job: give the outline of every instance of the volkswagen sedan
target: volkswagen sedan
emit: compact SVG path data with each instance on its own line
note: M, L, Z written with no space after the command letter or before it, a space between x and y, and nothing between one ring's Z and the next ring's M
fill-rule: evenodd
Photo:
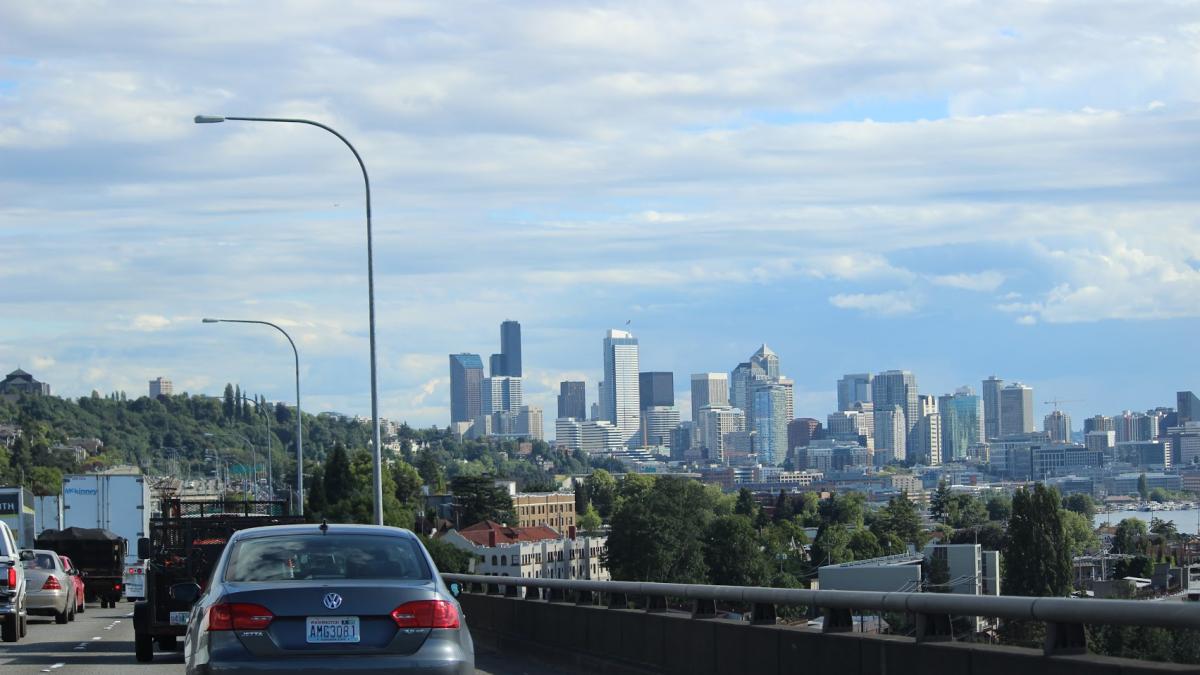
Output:
M184 648L187 674L331 672L348 673L382 673L387 672L465 674L474 672L473 644L460 607L418 538L409 531L388 526L324 525L278 525L235 532L190 616ZM172 589L177 596L186 596L189 589Z

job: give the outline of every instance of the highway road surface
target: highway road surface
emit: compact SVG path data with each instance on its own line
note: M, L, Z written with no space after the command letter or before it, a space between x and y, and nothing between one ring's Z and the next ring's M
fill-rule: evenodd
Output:
M0 643L0 673L5 675L178 675L184 671L182 652L156 652L154 663L142 664L136 662L133 649L132 603L120 602L115 609L101 609L97 604L89 604L85 613L77 615L76 621L65 625L56 625L51 617L30 617L28 636L17 643ZM547 672L564 672L563 667L521 658L519 662L494 652L476 651L477 673L488 675L540 675Z

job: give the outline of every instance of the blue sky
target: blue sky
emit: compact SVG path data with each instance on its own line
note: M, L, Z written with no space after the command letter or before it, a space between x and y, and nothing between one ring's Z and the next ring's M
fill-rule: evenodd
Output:
M1196 186L1200 177L1200 20L1190 4L962 2L935 13L916 3L341 3L246 3L11 4L0 9L0 372L23 366L67 396L122 389L138 394L159 374L191 393L218 393L228 380L275 399L290 397L291 359L279 336L244 326L201 326L201 316L275 320L298 338L306 409L369 413L362 192L352 159L334 138L310 128L247 124L193 125L195 113L310 117L332 124L355 141L373 179L382 413L420 426L449 420L447 352L496 352L503 318L523 322L527 397L552 419L557 381L584 378L594 399L604 331L630 321L642 345L643 370L674 370L683 411L689 372L730 369L764 342L780 353L784 371L797 382L797 415L822 418L834 408L836 379L845 372L911 369L925 393L941 394L991 375L1032 384L1037 400L1066 399L1077 428L1085 415L1172 404L1176 389L1200 387L1200 246Z

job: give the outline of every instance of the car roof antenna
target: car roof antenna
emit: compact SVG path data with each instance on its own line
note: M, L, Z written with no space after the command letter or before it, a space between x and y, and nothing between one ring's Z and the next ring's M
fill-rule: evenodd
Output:
M320 524L319 528L322 534L326 534L328 530L328 526L327 519L323 519L321 524Z

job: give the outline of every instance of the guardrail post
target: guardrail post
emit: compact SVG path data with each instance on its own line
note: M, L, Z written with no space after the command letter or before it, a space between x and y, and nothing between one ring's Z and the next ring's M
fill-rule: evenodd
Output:
M714 600L708 599L694 599L693 606L692 618L696 619L709 618L716 618L716 604Z
M506 597L519 597L519 587L513 584L509 584L504 586L504 590L503 595Z
M565 602L565 595L563 589L559 588L549 588L547 600L550 602Z
M525 600L542 600L542 589L537 587L529 587L526 589Z
M754 603L752 607L751 616L751 625L775 625L777 621L776 605L768 603Z
M501 594L501 592L499 584L493 583L486 583L485 586L485 593L489 595L496 595Z
M626 609L628 606L627 594L611 592L608 595L608 609Z
M661 596L645 596L645 611L651 613L665 612L667 608L667 602L665 597Z
M593 605L593 593L589 590L578 590L575 595L575 603L578 605Z
M950 616L945 614L936 614L916 613L916 642L933 642L952 641L953 635Z
M852 632L854 627L851 609L833 608L822 608L823 616L822 632L827 633L833 633Z
M1044 646L1044 652L1047 656L1054 655L1087 654L1087 640L1083 624L1052 622L1047 622Z

